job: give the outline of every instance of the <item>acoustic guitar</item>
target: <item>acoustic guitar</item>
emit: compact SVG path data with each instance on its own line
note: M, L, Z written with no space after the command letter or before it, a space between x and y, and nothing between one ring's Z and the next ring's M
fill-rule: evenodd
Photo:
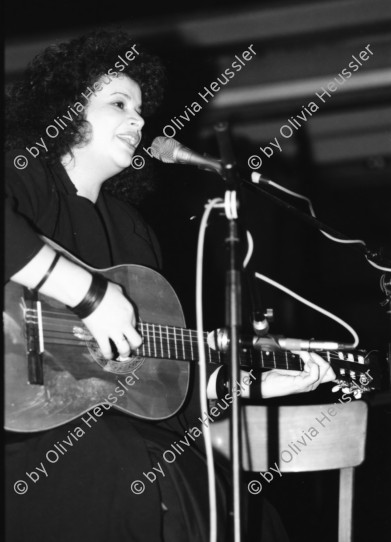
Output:
M5 429L17 432L35 432L62 425L99 405L110 406L130 415L146 420L163 420L177 413L185 401L189 384L191 364L199 360L197 331L186 329L181 306L176 293L164 277L154 270L138 265L122 265L102 270L88 269L101 273L110 280L121 285L137 309L138 317L138 330L143 338L143 344L127 359L106 360L101 354L96 342L82 322L65 305L12 282L6 283L4 321L5 343ZM377 370L372 356L364 352L320 352L321 356L330 363L341 384L366 392L379 388ZM299 356L290 352L242 345L239 361L243 367L258 369L281 368L291 370L303 370L303 362ZM216 367L228 361L227 354L213 349L212 333L203 333L207 361Z

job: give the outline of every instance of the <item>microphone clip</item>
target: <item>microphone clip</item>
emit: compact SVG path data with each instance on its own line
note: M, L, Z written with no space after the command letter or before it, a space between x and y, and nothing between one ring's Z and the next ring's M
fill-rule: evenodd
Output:
M256 336L262 337L268 334L269 328L269 323L273 322L274 317L274 313L272 308L267 308L265 312L257 311L253 312L252 319L252 324L253 330Z

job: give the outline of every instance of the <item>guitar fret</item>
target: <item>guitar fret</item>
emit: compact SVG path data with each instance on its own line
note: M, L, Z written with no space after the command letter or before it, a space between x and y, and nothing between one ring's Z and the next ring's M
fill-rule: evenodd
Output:
M168 353L168 358L171 358L170 343L169 339L168 326L166 326L167 345Z
M159 326L159 334L160 340L161 354L161 358L165 358L167 357L166 352L166 343L164 337L164 326L160 325Z
M275 369L276 367L276 362L275 353L270 351L266 351L265 353L268 361L270 364L270 358L272 359L272 363Z
M146 331L146 325L147 324L141 323L140 330L140 332L143 338L143 342L141 348L142 346L143 351L143 355L147 355L145 353L145 348L147 348L148 343L148 339Z
M159 331L160 343L161 353L160 357L162 358L166 357L164 355L163 345L162 336L162 327L159 323Z
M265 358L266 360L265 367L268 368L275 368L276 366L276 359L274 353L270 351L267 351L263 354L267 357Z
M136 349L136 353L139 357L139 355L144 355L143 351L145 344L143 340L143 343ZM140 322L140 326L138 330L142 336L142 337L144 336L142 331L143 329L143 325L141 321Z
M268 367L267 363L268 363L267 357L269 353L268 351L261 351L260 354L263 368L267 368Z
M181 329L181 341L182 345L183 359L186 359L184 347L184 335L183 331L184 331L182 327Z
M156 334L155 325L152 325L153 337L154 353L154 357L158 357L157 354L156 336Z
M190 341L191 355L191 359L194 360L193 346L192 331L190 331Z
M147 329L148 345L148 349L149 357L151 357L151 344L149 330L149 324L147 324Z
M143 345L145 354L143 355L147 355L147 351L146 353L147 349L150 357L150 342L149 329L148 324L144 324L144 328L146 333L146 340L144 340Z
M175 327L173 328L174 334L174 338L175 354L175 359L178 359L177 343L176 336L176 329Z

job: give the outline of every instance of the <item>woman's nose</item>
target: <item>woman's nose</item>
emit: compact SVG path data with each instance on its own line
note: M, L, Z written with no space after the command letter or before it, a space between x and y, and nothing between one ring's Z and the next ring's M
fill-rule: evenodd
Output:
M139 131L142 129L145 123L145 122L141 115L135 111L134 111L130 113L129 117L129 121L132 126L136 126Z

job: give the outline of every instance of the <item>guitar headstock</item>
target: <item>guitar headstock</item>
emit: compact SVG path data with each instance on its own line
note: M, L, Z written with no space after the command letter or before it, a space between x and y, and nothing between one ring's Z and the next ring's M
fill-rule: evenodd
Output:
M332 389L333 393L340 390L346 394L352 394L355 399L360 399L363 394L374 390L375 388L370 384L374 381L370 374L370 369L365 373L361 373L358 378L358 380L353 380L349 381L340 379L336 380L336 385Z
M341 391L347 394L352 394L355 399L360 399L364 393L380 389L381 377L377 358L374 351L370 353L358 352L343 355L339 354L340 359L337 361L342 364L336 370L338 377L335 381L336 385L332 389L332 391Z

